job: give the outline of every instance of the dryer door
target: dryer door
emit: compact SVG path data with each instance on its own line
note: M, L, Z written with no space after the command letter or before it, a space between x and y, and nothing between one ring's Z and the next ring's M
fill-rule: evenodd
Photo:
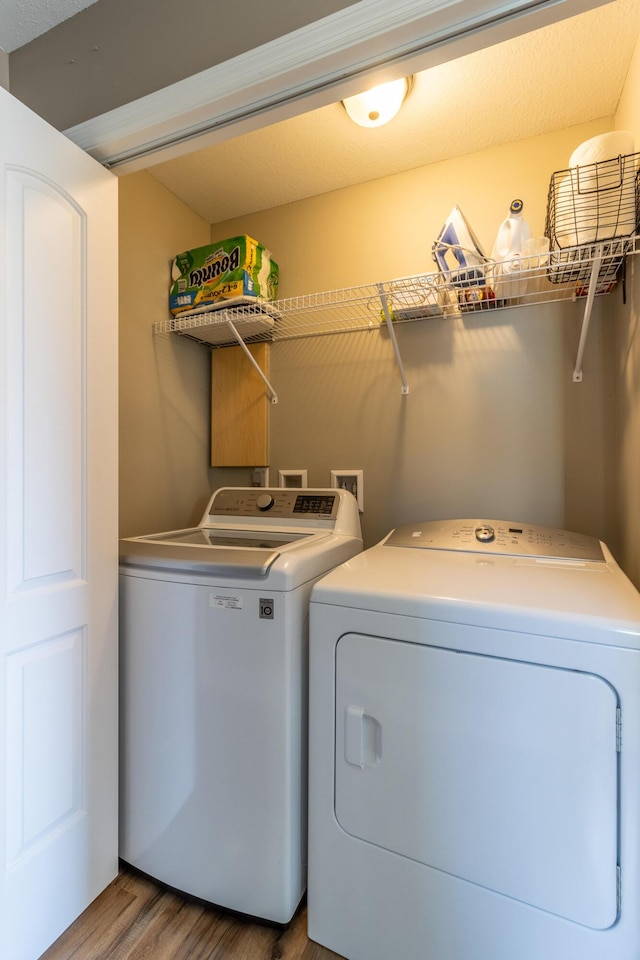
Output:
M617 913L618 771L616 739L617 694L603 678L590 674L349 633L338 642L336 672L335 814L342 828L355 837L592 928L605 929L615 922Z

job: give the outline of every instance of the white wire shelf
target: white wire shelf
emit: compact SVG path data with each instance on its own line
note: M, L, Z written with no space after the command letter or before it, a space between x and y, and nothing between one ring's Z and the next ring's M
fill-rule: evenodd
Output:
M271 302L250 300L222 304L199 312L193 311L154 324L154 333L176 333L214 347L265 340L273 342L386 328L389 332L403 380L403 392L408 392L393 327L401 323L464 316L511 308L567 301L585 302L584 338L588 327L593 298L609 294L616 284L623 260L628 255L640 252L640 236L617 238L596 244L565 248L525 259L517 272L498 275L492 262L485 264L483 281L461 279L461 271L439 272L282 299ZM573 379L581 379L581 352Z
M386 319L380 296L386 296L393 321L397 323L568 300L587 299L593 262L601 257L595 296L607 295L613 288L622 259L628 254L640 252L640 236L598 244L568 248L535 258L538 262L512 274L504 275L496 288L505 295L496 298L491 285L491 264L487 268L487 281L482 286L472 283L460 284L456 271L428 274L282 299L271 302L246 300L241 304L222 304L199 312L193 311L154 324L154 332L183 334L214 346L236 343L235 338L228 334L228 321L232 322L246 341L259 340L281 341L295 338L379 329Z

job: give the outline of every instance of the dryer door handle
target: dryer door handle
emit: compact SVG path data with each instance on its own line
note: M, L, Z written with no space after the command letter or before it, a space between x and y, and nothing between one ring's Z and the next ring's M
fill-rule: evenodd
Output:
M350 704L345 711L344 744L344 753L346 762L362 769L366 766L374 766L382 762L382 732L380 723L373 717L365 713L364 709Z

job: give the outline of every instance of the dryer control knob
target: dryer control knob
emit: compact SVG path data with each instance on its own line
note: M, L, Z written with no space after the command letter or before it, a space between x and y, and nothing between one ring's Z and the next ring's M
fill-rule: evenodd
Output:
M494 528L489 525L485 525L479 526L475 529L475 534L476 538L479 542L486 543L492 542L495 538L495 533Z
M275 502L274 498L269 494L261 494L257 499L256 504L259 510L263 512L270 510L273 506Z

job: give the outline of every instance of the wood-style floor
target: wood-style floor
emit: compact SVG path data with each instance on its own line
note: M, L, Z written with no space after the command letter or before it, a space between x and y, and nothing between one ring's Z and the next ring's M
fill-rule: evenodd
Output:
M302 906L286 929L250 922L242 918L185 899L126 869L122 869L118 877L42 956L40 960L340 960L339 955L307 939L306 906Z

